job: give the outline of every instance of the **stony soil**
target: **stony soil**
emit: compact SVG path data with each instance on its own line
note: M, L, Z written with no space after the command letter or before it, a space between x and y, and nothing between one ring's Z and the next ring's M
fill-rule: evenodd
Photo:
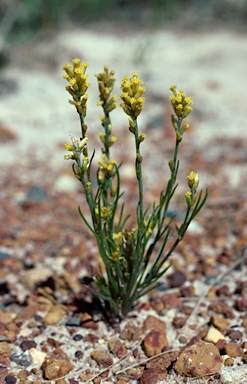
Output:
M120 32L116 27L94 26L88 29L66 30L57 35L21 47L11 52L11 63L1 74L0 133L1 146L0 195L1 238L0 257L0 383L43 383L74 384L82 382L130 384L143 383L243 383L247 381L247 303L246 254L247 238L246 157L247 137L245 132L247 89L243 84L246 74L246 34L222 30L200 31L169 30L165 29ZM169 117L171 112L168 101L169 86L174 83L194 98L194 110L187 120L192 125L181 144L179 186L172 208L178 215L185 210L184 196L187 175L192 169L200 173L200 186L209 189L209 198L204 211L200 214L171 258L173 266L162 280L163 286L143 298L116 329L108 324L83 283L91 270L96 271L100 262L94 240L83 225L77 211L78 204L85 207L80 185L72 176L71 165L63 160L63 143L69 141L69 134L79 136L78 118L72 106L68 105L61 68L68 61L77 56L88 62L91 86L88 112L89 148L101 148L96 132L101 128L98 118L101 112L95 105L98 93L94 74L100 72L105 64L115 69L119 85L122 76L138 70L146 88L146 107L140 119L140 125L147 136L143 145L145 196L146 204L157 201L161 189L165 187L168 174L167 162L171 158L174 136ZM136 200L133 162L134 148L125 117L119 109L113 113L113 123L118 141L113 148L115 159L123 162L122 178L126 201L130 203L129 210L133 209Z

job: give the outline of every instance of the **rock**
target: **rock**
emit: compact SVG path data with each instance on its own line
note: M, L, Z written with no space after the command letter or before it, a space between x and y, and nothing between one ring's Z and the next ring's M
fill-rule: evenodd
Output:
M225 331L229 328L230 324L230 322L226 319L220 316L214 315L213 315L211 319L211 323L218 329L223 332L224 331Z
M99 327L97 323L95 322L94 321L92 317L89 313L86 312L81 315L81 326L88 329L98 330Z
M152 359L146 364L146 368L151 368L168 369L175 360L176 360L180 353L179 351L171 351L159 357Z
M155 369L149 369L145 370L141 376L140 381L141 384L158 384L160 381L165 379L167 375L167 371L163 369L157 369L153 368Z
M15 313L11 311L0 311L0 322L4 324L7 324L12 322L16 317L16 313Z
M150 357L154 356L162 352L165 347L168 347L168 343L165 331L156 331L152 330L154 331L149 332L145 337L142 344L142 347L147 356Z
M179 287L186 281L186 277L185 273L179 270L177 270L172 273L172 274L167 277L169 282L169 286L172 288Z
M232 319L236 318L231 307L225 302L218 300L220 301L216 301L210 304L209 309L217 313L222 314L227 318Z
M29 351L30 354L32 358L33 362L34 363L39 365L40 366L42 365L47 355L45 352L40 351L35 348L31 348Z
M34 268L29 270L25 271L20 280L23 285L28 289L32 292L40 283L44 282L49 278L53 276L53 271L49 268Z
M187 318L186 316L182 316L184 317L177 315L179 316L175 316L173 319L172 324L173 324L175 328L181 328L186 324Z
M43 323L47 324L48 325L54 325L58 323L62 317L66 314L66 310L64 306L57 304L59 305L54 305L45 317L42 319Z
M236 306L237 310L243 312L247 312L247 297L242 297L236 300Z
M222 384L243 384L247 382L247 365L243 365L245 366L229 367L223 366L221 370L221 373L220 380Z
M157 330L164 331L166 330L166 326L165 322L154 316L150 315L149 315L144 322L144 329L145 331L150 330L148 331Z
M21 349L24 351L28 350L32 348L35 348L36 346L36 342L32 340L23 340L20 344Z
M0 342L0 355L6 357L10 357L12 352L10 345L6 342Z
M236 357L240 356L240 357L244 355L244 352L242 348L239 344L232 342L225 344L224 350L226 354L232 357Z
M134 325L130 322L131 323L127 323L123 330L121 331L120 336L122 339L130 341L137 341L140 337L142 334L142 328L138 327Z
M220 371L221 365L221 359L220 354L217 348L213 344L204 342L205 341L200 341L195 344L184 349L178 358L174 366L176 372L183 376L196 377L215 373Z
M225 340L225 338L223 334L215 328L214 327L210 327L205 337L204 338L205 341L215 344L220 340Z
M30 365L32 362L32 360L30 354L26 352L24 352L21 354L14 353L10 356L10 360L14 362L18 365L26 367Z
M101 368L105 368L113 364L113 360L110 354L108 353L104 350L96 350L91 353L91 357L97 362L100 367Z
M17 324L22 323L30 319L36 314L38 310L38 306L36 305L28 305L28 306L22 309L17 315L15 319L15 323Z
M175 308L175 309L179 307L183 304L180 298L177 297L176 294L165 294L162 296L162 300L165 306L165 309L170 309Z
M64 376L73 369L73 366L70 361L68 357L65 353L60 353L62 354L54 354L54 356L48 357L45 359L41 367L44 373L44 378L50 380L55 380L59 378Z
M230 329L230 330L226 332L226 335L232 339L233 340L242 340L243 336L241 331L236 330L232 329Z

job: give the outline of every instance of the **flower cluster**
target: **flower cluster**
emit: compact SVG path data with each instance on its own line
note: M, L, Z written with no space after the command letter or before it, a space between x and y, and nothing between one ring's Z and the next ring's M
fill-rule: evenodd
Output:
M88 64L84 62L80 63L80 59L76 58L77 59L72 60L73 65L67 63L63 68L67 74L63 77L69 82L70 86L67 86L66 89L70 94L74 100L69 100L69 103L75 106L79 114L85 117L86 115L87 101L88 97L87 90L90 85L87 81L88 75L86 75L86 71Z
M193 103L193 102L192 98L187 96L185 92L183 91L178 91L176 86L174 85L170 87L170 90L174 93L169 98L174 110L175 114L183 119L184 119L189 115L193 108L189 105Z
M113 95L110 99L110 93L112 92L114 85L116 78L115 80L114 74L115 76L115 71L111 70L109 73L109 67L105 65L104 70L104 71L95 76L98 78L98 85L100 94L99 96L100 100L98 101L97 105L102 106L104 110L108 113L117 108L118 104L116 103L117 99L117 95Z
M120 88L123 92L121 96L120 96L123 102L121 106L126 114L132 118L134 118L138 117L142 110L144 105L145 99L142 95L145 91L145 88L143 87L143 83L138 77L138 72L133 73L132 78L130 78L127 76L124 77Z

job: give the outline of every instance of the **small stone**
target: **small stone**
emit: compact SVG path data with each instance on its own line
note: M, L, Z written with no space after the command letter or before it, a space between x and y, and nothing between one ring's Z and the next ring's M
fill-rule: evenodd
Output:
M37 350L36 348L31 348L29 351L30 354L32 358L33 362L33 363L37 364L41 366L43 363L47 355L45 352Z
M225 340L225 338L223 334L220 331L213 327L210 327L205 337L204 338L205 341L215 344L220 340Z
M81 326L88 329L98 330L99 327L97 323L95 322L90 314L85 312L81 316Z
M145 331L149 330L150 331L155 330L164 331L166 330L166 326L165 322L158 318L154 316L150 315L149 315L144 322L144 329Z
M105 368L113 364L113 360L110 354L108 353L104 350L96 350L91 353L91 357L97 362L100 367L101 368Z
M165 331L161 331L157 330L159 331L152 331L147 334L144 339L142 345L142 347L147 356L150 357L154 356L162 352L164 348L168 347L168 343Z
M232 309L226 302L220 301L216 301L212 303L211 303L209 307L209 309L217 313L222 314L227 318L232 319L236 318L235 317L235 316Z
M230 356L232 357L236 357L240 356L240 357L244 355L244 352L242 348L239 344L233 342L229 342L231 343L226 344L224 348L225 353Z
M224 362L224 366L232 366L234 363L234 359L231 357L227 357L229 358L226 358Z
M24 351L28 350L32 348L35 348L36 346L36 342L32 340L23 340L20 344L21 349Z
M180 292L182 297L191 297L195 296L195 288L191 285L187 286L184 286L180 288Z
M21 354L14 353L10 356L10 360L14 362L18 365L26 367L30 365L32 362L32 360L30 354L26 352L24 352Z
M131 323L127 323L123 330L121 331L120 336L122 339L130 341L135 341L139 339L139 338L142 334L142 328L138 327L134 325L130 322Z
M176 372L183 376L196 377L215 373L220 371L221 365L221 361L220 354L217 348L213 344L204 342L205 341L200 341L195 344L184 349L179 356L174 366Z
M75 356L77 359L81 359L83 356L83 352L79 350L75 352Z
M74 327L79 327L81 324L81 318L78 316L72 316L67 320L65 325L67 326Z
M38 310L38 306L36 305L28 305L28 306L22 309L18 314L15 319L15 323L17 324L22 323L26 321L31 319L37 312Z
M175 360L176 362L176 360L180 353L179 351L173 351L169 352L160 357L155 358L151 360L146 364L146 368L151 368L168 369Z
M226 335L233 340L242 340L243 336L241 331L236 330L232 329L230 329L230 330L226 332Z
M236 300L236 309L239 311L243 312L247 312L247 297L240 297L240 298Z
M30 372L27 372L29 371L23 369L23 370L20 371L17 376L18 376L18 379L22 382L24 381L25 383L27 379L28 381L28 376L30 376Z
M14 384L18 381L17 380L13 375L7 375L5 378L5 383L8 384Z
M10 357L12 352L10 345L6 342L0 342L0 355L4 356L5 357Z
M183 304L180 298L176 297L178 296L174 294L165 294L162 296L162 300L164 304L166 309L175 309L179 307Z
M116 354L118 350L122 345L122 342L117 338L111 338L108 342L108 346L111 353Z
M167 375L167 371L164 369L158 369L153 368L145 370L141 376L140 381L141 384L157 384L161 381L165 379Z
M242 325L243 328L244 326L246 333L247 331L247 318L246 316L243 320L241 325Z
M32 269L25 271L21 277L20 281L28 290L33 291L40 283L44 282L49 278L53 276L53 272L51 269L47 268L32 268Z
M42 365L42 369L44 373L44 378L50 380L54 380L64 376L70 372L73 368L73 366L65 353L61 354L57 354L51 357L46 358L43 363Z
M230 322L226 319L220 316L214 315L213 315L211 319L212 324L218 329L223 332L224 331L225 331L229 328L230 324Z
M73 340L76 341L81 341L83 338L83 336L79 334L77 334L73 336Z
M183 316L184 317L180 316L176 316L174 317L172 322L176 329L177 328L182 328L185 324L187 320L187 317Z
M168 276L169 286L172 288L178 287L182 285L186 281L186 277L185 273L179 270L174 271L172 274Z
M64 306L57 304L59 305L54 305L45 317L42 319L43 323L47 324L48 325L53 325L57 324L66 313L66 310Z
M215 345L219 350L222 350L226 344L226 340L223 340L221 339L217 341Z
M84 341L87 342L94 344L99 340L99 338L96 334L91 333L87 334L84 338Z
M0 311L0 322L4 324L8 324L12 322L16 317L16 313L9 311Z

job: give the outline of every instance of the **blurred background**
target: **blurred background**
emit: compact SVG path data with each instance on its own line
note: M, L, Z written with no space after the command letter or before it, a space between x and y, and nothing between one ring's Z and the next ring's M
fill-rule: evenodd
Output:
M145 109L140 118L144 132L150 130L155 145L172 136L170 130L169 87L174 83L194 98L194 111L191 119L194 142L199 152L209 148L212 162L216 162L218 146L223 137L240 138L246 120L247 88L243 83L247 77L246 69L247 51L246 27L247 15L247 0L103 0L0 0L0 136L2 164L15 164L17 151L19 164L30 162L31 153L39 162L46 158L64 168L62 143L69 141L69 134L78 136L78 118L74 109L67 103L69 96L64 90L63 65L77 56L88 63L89 82L91 82L87 122L96 133L100 128L99 116L101 112L96 105L98 92L95 74L101 72L105 64L116 70L116 92L118 95L122 76L138 71L147 88ZM120 108L113 113L113 122L119 135L122 127L126 127L127 120ZM242 179L242 167L237 179ZM241 93L241 103L237 98ZM150 150L147 146L147 157ZM125 136L121 140L128 140Z

